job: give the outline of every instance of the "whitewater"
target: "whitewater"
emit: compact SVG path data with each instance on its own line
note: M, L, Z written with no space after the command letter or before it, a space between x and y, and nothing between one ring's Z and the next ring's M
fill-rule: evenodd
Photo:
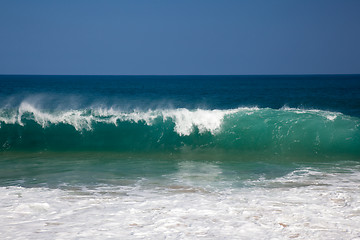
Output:
M116 238L135 239L179 239L302 239L358 239L360 235L359 227L360 217L359 181L360 183L359 167L328 173L310 168L294 171L282 177L268 180L246 181L247 187L239 188L231 187L231 183L224 181L218 182L222 171L214 163L201 163L181 162L177 173L167 176L167 183L160 184L144 179L138 180L129 186L112 186L76 187L48 188L44 187L28 188L12 186L0 188L1 193L0 202L1 209L0 216L3 222L0 228L1 239L37 239L41 238L64 239L112 239ZM214 184L228 186L210 187Z

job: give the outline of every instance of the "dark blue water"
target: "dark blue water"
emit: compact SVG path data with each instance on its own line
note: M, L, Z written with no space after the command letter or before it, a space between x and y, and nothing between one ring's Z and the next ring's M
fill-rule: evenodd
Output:
M42 98L38 105L48 108L61 107L69 108L73 107L81 108L96 104L101 104L106 107L116 106L129 110L137 108L144 109L153 108L183 108L228 109L240 107L251 107L256 106L262 108L267 107L277 109L286 106L295 108L318 109L339 112L353 116L360 117L360 75L317 75L295 76L7 76L1 75L0 80L0 100L2 106L9 104L15 105L27 98Z

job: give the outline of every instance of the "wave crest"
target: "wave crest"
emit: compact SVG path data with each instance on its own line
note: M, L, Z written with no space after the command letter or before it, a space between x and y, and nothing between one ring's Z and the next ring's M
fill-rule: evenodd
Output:
M191 110L184 108L174 109L156 110L125 112L111 108L106 109L102 108L74 110L69 110L50 113L39 109L27 102L22 102L17 110L11 114L4 114L4 109L0 117L0 122L7 124L17 124L24 126L24 120L33 120L44 128L48 127L52 124L67 124L73 126L77 131L88 130L93 130L93 123L102 123L113 124L117 126L119 122L127 121L137 123L141 121L150 126L154 123L156 119L160 119L164 122L170 118L175 124L174 131L181 136L187 136L191 134L195 127L202 133L208 131L215 135L220 129L224 116L242 111L245 111L249 114L254 111L259 110L258 108L241 108L225 110L211 110L199 109Z
M279 109L263 108L241 108L220 110L192 109L181 108L175 109L162 109L142 111L138 110L127 112L112 108L95 108L52 111L37 108L24 101L16 110L0 109L0 143L3 150L26 147L28 149L104 149L120 151L150 151L173 150L186 148L221 149L225 151L248 152L258 152L276 154L288 153L299 154L330 154L335 153L360 155L360 119L339 113L310 109L283 108Z

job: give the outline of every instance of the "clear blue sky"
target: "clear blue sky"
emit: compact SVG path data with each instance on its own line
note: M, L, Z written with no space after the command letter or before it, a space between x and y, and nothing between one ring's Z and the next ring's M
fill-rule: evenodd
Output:
M151 0L117 0L95 1L89 0L57 1L1 0L0 5L0 74L356 74L360 73L360 0L266 0L262 1L220 0L216 1L208 0L155 1Z

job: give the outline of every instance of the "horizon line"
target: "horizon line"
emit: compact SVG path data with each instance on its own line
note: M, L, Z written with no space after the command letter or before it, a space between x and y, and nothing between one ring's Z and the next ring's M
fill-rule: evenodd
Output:
M338 73L334 74L330 73L308 74L254 74L1 74L0 72L0 76L335 76L346 76L360 75L360 73Z

